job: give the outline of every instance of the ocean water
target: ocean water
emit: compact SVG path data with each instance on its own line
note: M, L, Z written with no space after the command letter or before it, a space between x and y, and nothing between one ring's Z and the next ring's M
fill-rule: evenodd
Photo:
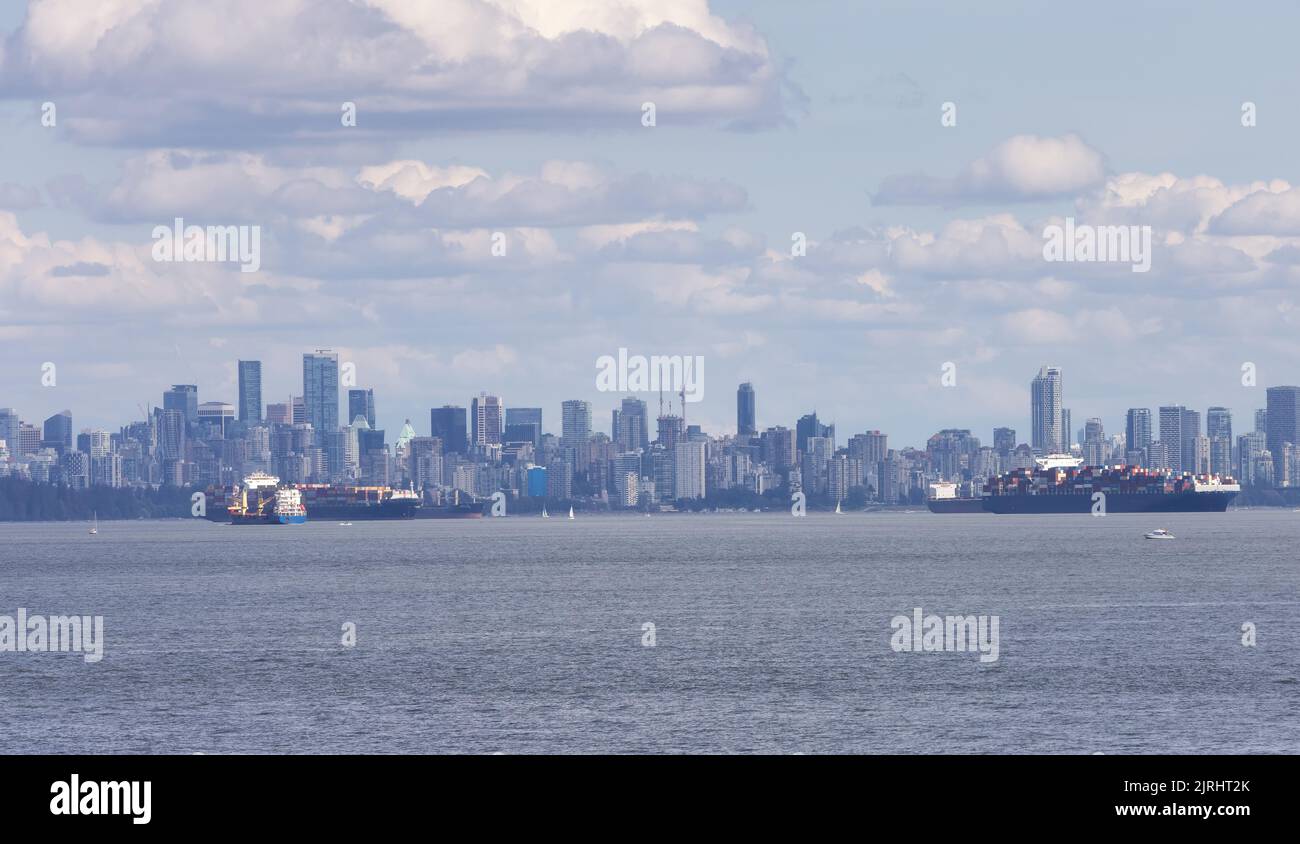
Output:
M0 524L0 613L102 615L105 641L103 661L89 664L78 654L0 652L0 752L51 753L1071 753L1300 753L1300 512L1253 510L1218 514L1001 517L912 513L789 516L744 514L535 518L235 527L201 521L103 522L93 538L82 524ZM927 613L999 616L999 659L985 664L976 652L897 653L890 647L892 617ZM1171 529L1176 541L1148 542L1141 535L1155 526ZM344 623L356 624L356 645L342 645ZM1241 644L1246 622L1255 625L1256 646ZM654 647L643 645L645 623L654 624Z

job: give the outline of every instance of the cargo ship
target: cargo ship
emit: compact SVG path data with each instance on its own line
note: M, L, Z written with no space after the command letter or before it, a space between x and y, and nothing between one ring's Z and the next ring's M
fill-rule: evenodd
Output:
M460 490L453 490L451 501L441 505L424 504L416 509L415 517L419 519L477 519L483 517L483 505L473 501L472 497L466 496L471 501L461 502Z
M1167 471L1130 466L1098 467L1081 466L1083 461L1070 455L1050 455L1035 460L1036 467L1016 469L989 480L984 489L981 508L986 512L1006 514L1077 513L1107 513L1224 512L1241 488L1231 477L1222 478L1212 475L1175 474Z
M306 512L299 491L293 488L279 488L279 478L258 472L246 477L243 486L236 492L234 501L227 509L231 524L245 525L262 524L302 524L306 522Z
M324 484L295 484L314 519L355 521L360 520L397 520L414 518L420 503L420 497L416 492L384 486L355 486Z
M927 507L931 512L948 514L955 513L984 513L982 497L958 497L958 484L950 482L939 482L930 484L930 491L927 500Z

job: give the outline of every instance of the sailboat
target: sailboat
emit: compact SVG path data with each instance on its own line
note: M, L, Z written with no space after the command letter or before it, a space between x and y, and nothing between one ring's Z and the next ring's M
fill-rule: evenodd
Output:
M541 513L541 517L544 518L550 518L545 505L544 505Z
M575 517L573 508L572 505L569 509L568 519L573 521Z
M836 514L842 514L841 503L838 499L835 511Z
M93 511L92 516L93 519L92 526L89 531L89 535L97 535L98 531L97 526L97 511Z

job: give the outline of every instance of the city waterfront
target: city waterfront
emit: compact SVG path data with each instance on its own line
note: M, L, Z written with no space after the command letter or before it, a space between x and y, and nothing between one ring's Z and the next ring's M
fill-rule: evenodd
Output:
M1154 516L938 516L926 513L640 515L355 523L318 522L266 529L234 528L197 519L102 523L95 537L80 523L0 524L0 612L103 616L103 660L92 663L73 653L0 652L0 701L7 713L0 751L33 753L640 752L1213 753L1297 752L1300 627L1300 514L1276 509ZM900 653L891 648L891 619L914 611L1001 617L999 658L985 663L974 653ZM1144 542L1143 533L1168 528L1177 541ZM1254 630L1255 645L1243 645L1243 624ZM347 625L355 625L355 645L343 645Z

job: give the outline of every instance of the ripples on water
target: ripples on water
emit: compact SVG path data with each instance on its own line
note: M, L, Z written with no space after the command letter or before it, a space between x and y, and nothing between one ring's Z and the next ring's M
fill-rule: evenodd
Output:
M643 516L589 516L576 520L525 518L235 528L201 521L105 522L95 538L80 524L0 524L0 612L104 615L104 661L88 665L77 655L0 653L1 751L37 753L646 752L1258 753L1299 751L1300 513L1255 510L1223 514L993 517L914 514ZM918 606L938 614L998 614L1001 659L982 665L975 653L893 653L889 620ZM1143 541L1152 527L1169 527L1176 542ZM1243 622L1257 625L1257 647L1241 645ZM340 645L344 622L357 624L356 647ZM645 622L655 624L655 648L641 646Z

